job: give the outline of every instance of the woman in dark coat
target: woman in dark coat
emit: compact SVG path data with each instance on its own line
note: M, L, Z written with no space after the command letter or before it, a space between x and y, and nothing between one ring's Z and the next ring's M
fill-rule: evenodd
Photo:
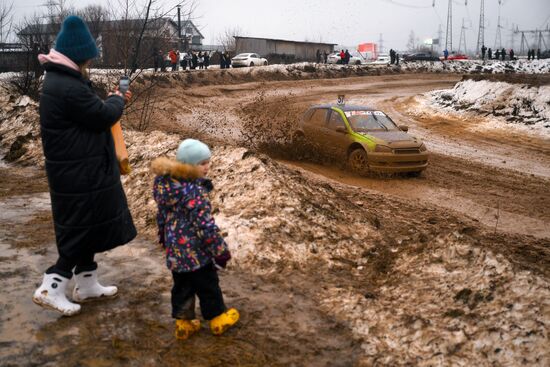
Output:
M81 306L68 300L65 291L74 271L76 284L72 294L73 300L77 302L95 298L116 296L118 290L115 286L105 287L99 284L97 278L97 264L94 260L94 254L112 249L130 242L137 234L120 180L120 174L110 127L117 122L123 113L125 98L119 91L113 92L104 102L95 94L87 77L87 69L91 60L98 55L96 44L85 23L77 16L69 16L64 22L61 30L57 37L55 47L48 55L40 55L39 59L46 71L40 102L40 115L41 133L45 158L45 166L49 184L56 241L59 257L55 264L46 270L42 284L34 293L33 301L42 306L54 309L67 316L78 313Z

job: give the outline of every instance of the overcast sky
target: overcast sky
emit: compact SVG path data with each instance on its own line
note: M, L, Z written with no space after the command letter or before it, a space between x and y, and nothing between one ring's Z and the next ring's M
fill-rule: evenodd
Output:
M352 47L364 42L378 42L381 33L386 47L405 49L411 29L419 39L436 38L440 23L445 37L448 0L435 0L435 7L431 7L433 0L257 0L198 0L195 21L205 37L204 44L217 44L217 38L225 29L239 27L246 36L316 41L340 44ZM501 11L502 41L509 48L511 24L518 25L520 29L535 29L546 28L550 21L550 0L502 0ZM466 26L466 44L469 49L475 48L479 24L480 0L453 0L453 48L457 50L463 18ZM485 0L486 33L485 38L488 47L494 47L498 14L498 0ZM46 0L16 0L15 5L17 18L44 11ZM79 7L94 3L106 5L113 0L67 0L73 5ZM178 1L172 0L156 0L169 8ZM519 48L519 37L516 37L515 47Z

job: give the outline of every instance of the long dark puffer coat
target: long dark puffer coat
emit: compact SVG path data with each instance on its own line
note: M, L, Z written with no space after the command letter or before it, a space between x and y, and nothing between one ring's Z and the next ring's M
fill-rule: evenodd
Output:
M103 102L91 88L91 83L82 77L80 73L62 65L47 63L43 65L47 71L40 100L40 119L46 171L49 183L56 239L60 256L72 259L80 257L82 253L91 251L95 253L105 251L127 243L136 237L137 232L132 220L120 179L120 175L110 128L121 116L124 108L124 99L119 96L110 96Z

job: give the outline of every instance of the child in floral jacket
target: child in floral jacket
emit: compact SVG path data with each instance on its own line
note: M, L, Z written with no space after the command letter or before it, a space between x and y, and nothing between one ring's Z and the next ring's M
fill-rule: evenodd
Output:
M166 250L166 265L172 272L174 284L172 290L172 315L176 320L176 338L184 340L200 329L200 321L195 318L195 295L199 297L202 316L209 321L212 334L220 335L239 320L239 312L235 309L226 310L216 268L224 268L231 256L227 246L211 215L211 205L207 195L213 188L212 182L205 177L209 171L211 153L207 145L197 140L186 139L179 145L175 160L160 157L152 162L152 170L155 175L153 194L158 207L157 221L159 232L159 241Z

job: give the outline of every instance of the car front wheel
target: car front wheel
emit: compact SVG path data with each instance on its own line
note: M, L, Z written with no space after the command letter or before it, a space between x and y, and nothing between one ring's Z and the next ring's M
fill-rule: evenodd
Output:
M254 66L254 62L250 62L249 66L252 67Z
M353 150L350 154L348 158L348 164L351 170L356 173L362 175L367 174L369 170L368 163L367 154L364 149L360 148Z

